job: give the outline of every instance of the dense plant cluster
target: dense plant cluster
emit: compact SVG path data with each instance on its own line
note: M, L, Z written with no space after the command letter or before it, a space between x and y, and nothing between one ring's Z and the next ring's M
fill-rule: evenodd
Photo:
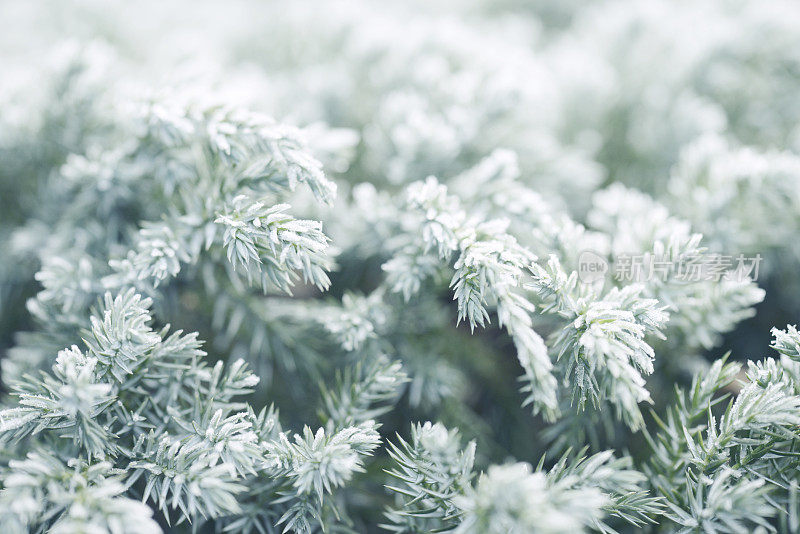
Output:
M93 0L2 5L0 108L0 531L14 533L299 532L491 533L658 532L795 532L800 530L800 286L800 100L800 8L790 0L533 1L345 2L106 3Z

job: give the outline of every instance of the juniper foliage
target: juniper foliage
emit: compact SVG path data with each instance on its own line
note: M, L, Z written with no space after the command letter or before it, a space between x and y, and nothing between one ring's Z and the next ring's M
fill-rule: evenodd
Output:
M414 2L390 7L373 1L195 4L119 6L93 1L1 6L0 56L4 64L0 98L0 530L11 532L429 533L797 532L800 528L800 335L797 331L800 199L798 79L800 12L791 0L729 2L535 1Z

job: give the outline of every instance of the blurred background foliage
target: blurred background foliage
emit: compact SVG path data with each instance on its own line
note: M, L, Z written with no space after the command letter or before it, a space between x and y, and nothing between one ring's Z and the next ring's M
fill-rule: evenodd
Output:
M685 385L727 351L731 360L760 359L769 349L771 328L796 323L800 306L798 277L800 210L800 10L792 1L704 0L515 1L361 2L108 2L78 0L0 3L0 307L0 354L5 385L36 368L49 368L58 350L78 341L79 322L101 295L100 279L113 274L107 262L130 248L143 221L157 221L168 214L169 202L142 177L172 172L129 157L130 108L143 100L217 103L261 112L302 129L310 150L340 190L333 206L321 206L306 192L291 193L295 217L320 220L337 253L328 292L299 283L292 298L235 285L217 264L198 263L159 286L153 315L177 329L197 332L212 360L246 359L261 378L253 404L278 406L284 427L296 430L326 417L321 387L354 361L323 316L368 323L365 339L401 360L409 381L397 406L381 417L383 437L408 436L410 422L436 420L478 442L477 466L514 459L536 463L546 450L550 461L567 446L626 450L640 460L650 454L640 433L633 433L608 409L572 416L573 406L553 425L521 406L514 344L496 322L473 334L466 320L456 327L458 311L444 277L426 281L415 300L391 294L369 301L388 275L382 267L419 229L402 225L410 217L403 199L408 185L434 174L474 215L510 217L508 233L543 259L554 252L569 272L584 247L610 256L640 239L646 247L688 225L712 252L764 256L757 283L766 296L749 286L728 290L706 286L687 296L670 287L651 290L664 305L677 298L664 341L654 341L656 370L646 383L657 412L663 412L676 383ZM381 488L391 459L378 453L350 503L357 524L377 524L391 498ZM556 320L541 315L533 325L544 338L561 328ZM520 183L527 196L517 196L504 180Z

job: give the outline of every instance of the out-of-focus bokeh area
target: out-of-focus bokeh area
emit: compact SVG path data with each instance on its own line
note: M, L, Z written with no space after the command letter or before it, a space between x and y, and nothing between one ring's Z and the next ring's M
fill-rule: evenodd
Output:
M142 175L179 173L181 169L148 169L130 142L140 124L131 119L146 101L169 111L188 102L248 109L301 128L311 151L340 190L334 204L323 208L302 192L291 202L295 215L321 221L337 255L329 292L298 286L294 300L218 283L218 271L200 266L161 286L153 309L160 322L199 333L212 360L244 357L262 379L257 398L278 405L285 426L297 429L318 416L319 383L330 383L347 358L328 346L313 314L295 304L312 300L372 321L358 335L386 339L411 380L397 408L385 416L382 434L407 433L409 421L440 420L479 440L479 464L514 458L535 463L545 449L584 442L595 448L618 446L639 454L640 441L615 421L545 423L520 406L514 348L495 320L485 332L458 325L447 278L423 287L425 298L404 308L398 304L382 323L382 309L370 295L387 274L381 267L414 233L403 233L405 187L432 174L458 196L469 213L510 218L508 232L543 259L553 252L572 270L582 250L607 255L639 252L675 234L701 233L707 250L735 257L762 255L756 290L755 285L711 284L691 290L655 287L651 293L672 311L665 340L655 342L655 372L647 382L657 410L679 384L729 350L733 359L759 358L769 350L770 328L796 323L800 304L800 8L795 0L634 0L583 2L575 0L358 1L107 2L107 1L0 2L0 356L5 384L33 370L49 368L57 351L81 340L74 333L116 272L107 260L123 257L143 224L169 216L165 191L144 187ZM353 497L354 515L370 525L380 520L380 507ZM376 494L382 493L381 458L370 470ZM544 336L556 329L550 318L540 318L534 327Z
M192 95L259 110L298 126L324 125L343 129L325 140L347 146L325 169L347 183L371 182L390 191L431 174L453 177L498 147L515 149L523 176L553 203L562 205L580 221L584 220L594 191L617 181L651 194L705 235L706 244L731 254L761 252L769 255L759 284L770 289L757 317L728 336L724 347L754 357L767 344L769 327L795 321L798 309L795 277L797 213L792 202L797 183L793 155L800 147L798 88L800 73L800 11L792 1L755 2L742 0L686 1L463 1L386 3L378 2L99 2L87 1L3 2L0 20L0 51L3 63L0 195L3 248L0 346L9 349L16 331L30 324L23 302L38 289L32 280L40 241L28 241L23 225L39 212L41 182L73 152L84 152L91 144L92 114L104 114L100 97L118 104L150 93Z

